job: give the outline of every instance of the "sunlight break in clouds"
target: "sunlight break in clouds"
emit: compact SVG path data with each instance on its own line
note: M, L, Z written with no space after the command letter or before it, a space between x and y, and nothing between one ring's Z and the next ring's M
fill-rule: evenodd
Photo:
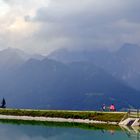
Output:
M4 16L9 10L9 6L6 4L1 0L0 1L0 17Z
M0 0L0 29L1 27L0 36L0 49L3 48L12 47L24 49L27 51L29 51L30 49L28 50L28 46L34 46L33 44L34 40L32 39L33 33L34 35L36 31L39 30L39 24L30 23L25 21L24 17L27 15L33 16L37 13L36 12L40 7L45 6L47 7L49 3L49 0L39 0L41 1L36 0L32 1L33 0L29 0L25 2L24 0ZM29 43L30 41L31 43L31 44ZM27 44L26 43L27 40ZM27 45L27 49L26 48Z

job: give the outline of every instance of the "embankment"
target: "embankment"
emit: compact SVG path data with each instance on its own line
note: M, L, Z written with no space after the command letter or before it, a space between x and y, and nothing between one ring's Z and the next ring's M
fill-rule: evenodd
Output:
M117 125L123 117L125 114L125 112L108 112L90 111L78 111L60 110L39 110L21 109L0 109L0 119L3 120L18 120L35 121L40 121L57 122L62 122L79 123L88 123L105 124L112 124Z

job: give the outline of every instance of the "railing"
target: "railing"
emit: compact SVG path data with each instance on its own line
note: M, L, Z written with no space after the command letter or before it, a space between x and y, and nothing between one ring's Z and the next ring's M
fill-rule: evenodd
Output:
M127 114L129 118L140 118L140 110L138 109L128 109L128 113Z

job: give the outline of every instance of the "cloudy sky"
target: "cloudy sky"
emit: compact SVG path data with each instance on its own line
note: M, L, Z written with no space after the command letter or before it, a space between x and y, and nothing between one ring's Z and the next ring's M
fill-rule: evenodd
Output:
M120 46L124 43L129 43L140 44L140 5L140 0L0 0L0 50L8 47L19 48L31 53L36 53L47 54L54 50L61 48L76 49L108 48L114 49Z

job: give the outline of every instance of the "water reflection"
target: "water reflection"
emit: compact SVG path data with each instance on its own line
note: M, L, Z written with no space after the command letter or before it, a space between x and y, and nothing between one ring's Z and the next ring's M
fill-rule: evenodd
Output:
M135 140L140 140L140 127L135 127L121 126L122 132L123 133L127 136L127 138ZM101 130L102 134L103 133L109 132L112 136L113 135L118 131L111 129L109 130Z
M52 126L46 126L30 125L26 125L0 124L0 139L5 140L87 140L91 139L102 140L139 140L139 135L140 131L139 128L133 128L123 127L121 132L121 128L120 130L111 129L109 130L105 129L91 130L93 129L87 130L89 129L75 128L58 127Z
M125 132L128 137L131 138L135 138L135 140L140 140L140 127L131 127L125 126L121 126L121 127L123 131L124 132Z

